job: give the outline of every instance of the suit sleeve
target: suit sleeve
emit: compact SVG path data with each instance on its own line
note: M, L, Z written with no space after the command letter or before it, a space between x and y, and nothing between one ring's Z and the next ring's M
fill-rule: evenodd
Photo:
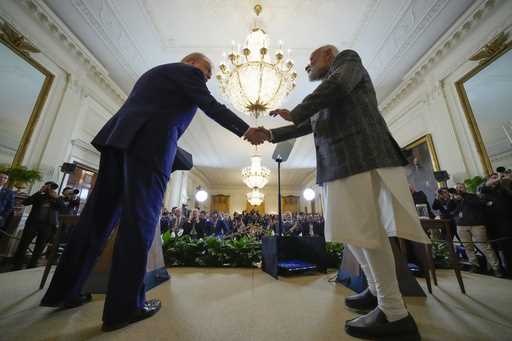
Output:
M34 201L35 203L37 197L39 196L39 192L37 192L27 198L23 200L22 204L25 206L28 206L34 204Z
M350 94L357 84L362 80L363 74L362 66L360 62L356 60L347 60L336 68L327 79L323 80L319 86L298 105L291 111L291 118L295 125L302 123L321 110L326 108L333 104L338 100Z
M249 127L244 121L224 105L219 103L211 94L206 85L204 77L200 70L193 67L183 67L184 71L179 80L180 84L185 92L185 96L189 97L205 114L225 128L229 130L240 137L244 134Z
M5 206L5 217L6 217L14 210L15 206L16 195L14 192L10 192L10 194L8 198L7 197L7 202Z
M273 139L272 138L272 142L275 143L281 142L289 139L296 138L312 133L312 128L309 118L308 120L298 125L290 125L274 129L271 130Z

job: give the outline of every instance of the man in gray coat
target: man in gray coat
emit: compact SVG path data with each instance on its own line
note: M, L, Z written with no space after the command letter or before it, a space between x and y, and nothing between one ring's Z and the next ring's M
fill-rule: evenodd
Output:
M317 165L317 183L323 186L326 239L345 243L361 265L368 281L368 289L360 294L345 298L347 307L359 312L364 311L370 313L346 322L345 331L352 336L366 338L394 337L398 338L405 337L419 338L419 333L414 320L405 308L396 277L394 258L388 236L395 236L424 243L430 243L420 224L409 192L404 167L407 163L378 109L377 100L372 82L357 53L348 49L339 53L334 46L328 45L315 50L310 57L310 64L306 68L311 81L321 80L320 85L298 105L292 110L280 109L270 112L272 116L280 116L294 124L269 131L261 127L258 134L246 137L251 143L260 143L265 140L275 143L313 133L315 142Z

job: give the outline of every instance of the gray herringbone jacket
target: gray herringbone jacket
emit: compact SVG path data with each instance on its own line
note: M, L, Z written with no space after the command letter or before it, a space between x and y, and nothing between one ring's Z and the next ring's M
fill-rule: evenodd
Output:
M338 54L326 77L316 89L291 111L291 117L294 124L272 130L273 142L278 142L308 134L313 132L315 142L317 166L317 183L320 184L378 168L403 166L407 164L400 148L390 133L388 128L378 109L376 95L372 82L357 53L351 50L345 50Z

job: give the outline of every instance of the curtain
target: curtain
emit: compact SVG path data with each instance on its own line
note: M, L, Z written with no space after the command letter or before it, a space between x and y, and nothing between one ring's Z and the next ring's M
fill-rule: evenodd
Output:
M230 213L230 206L229 202L230 196L228 195L219 194L217 195L212 195L210 208L210 212L217 211L217 212Z

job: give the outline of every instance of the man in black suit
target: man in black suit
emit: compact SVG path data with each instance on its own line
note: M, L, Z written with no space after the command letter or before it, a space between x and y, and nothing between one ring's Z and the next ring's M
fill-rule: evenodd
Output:
M431 208L429 201L428 203L428 198L426 194L422 191L417 191L414 185L410 184L409 185L409 189L410 191L415 205L425 205L427 209L427 213L429 218L433 219L435 216L432 211Z
M189 125L199 107L206 115L237 136L251 137L256 131L225 106L217 102L205 84L211 77L212 62L202 53L194 53L185 57L181 62L161 65L146 72L138 79L126 101L116 114L103 127L91 143L102 153L95 187L82 212L80 221L74 230L67 247L62 256L49 288L41 303L45 306L62 307L77 306L90 300L88 296L81 295L82 288L115 224L120 222L113 257L103 316L103 330L110 331L154 315L162 307L159 300L146 301L144 282L148 255L159 219L164 194L177 150L177 142Z
M65 187L62 192L61 200L63 207L60 213L67 215L74 215L78 214L79 209L80 205L80 199L78 196L79 192L80 191L71 187Z
M50 182L45 183L40 190L23 201L23 205L27 206L32 205L32 208L25 224L22 236L13 260L13 271L22 269L24 262L26 252L33 239L36 238L36 243L30 260L27 267L32 268L37 266L37 262L47 244L51 238L58 223L58 218L59 210L63 208L62 203L58 198L56 190L59 186L54 182Z

